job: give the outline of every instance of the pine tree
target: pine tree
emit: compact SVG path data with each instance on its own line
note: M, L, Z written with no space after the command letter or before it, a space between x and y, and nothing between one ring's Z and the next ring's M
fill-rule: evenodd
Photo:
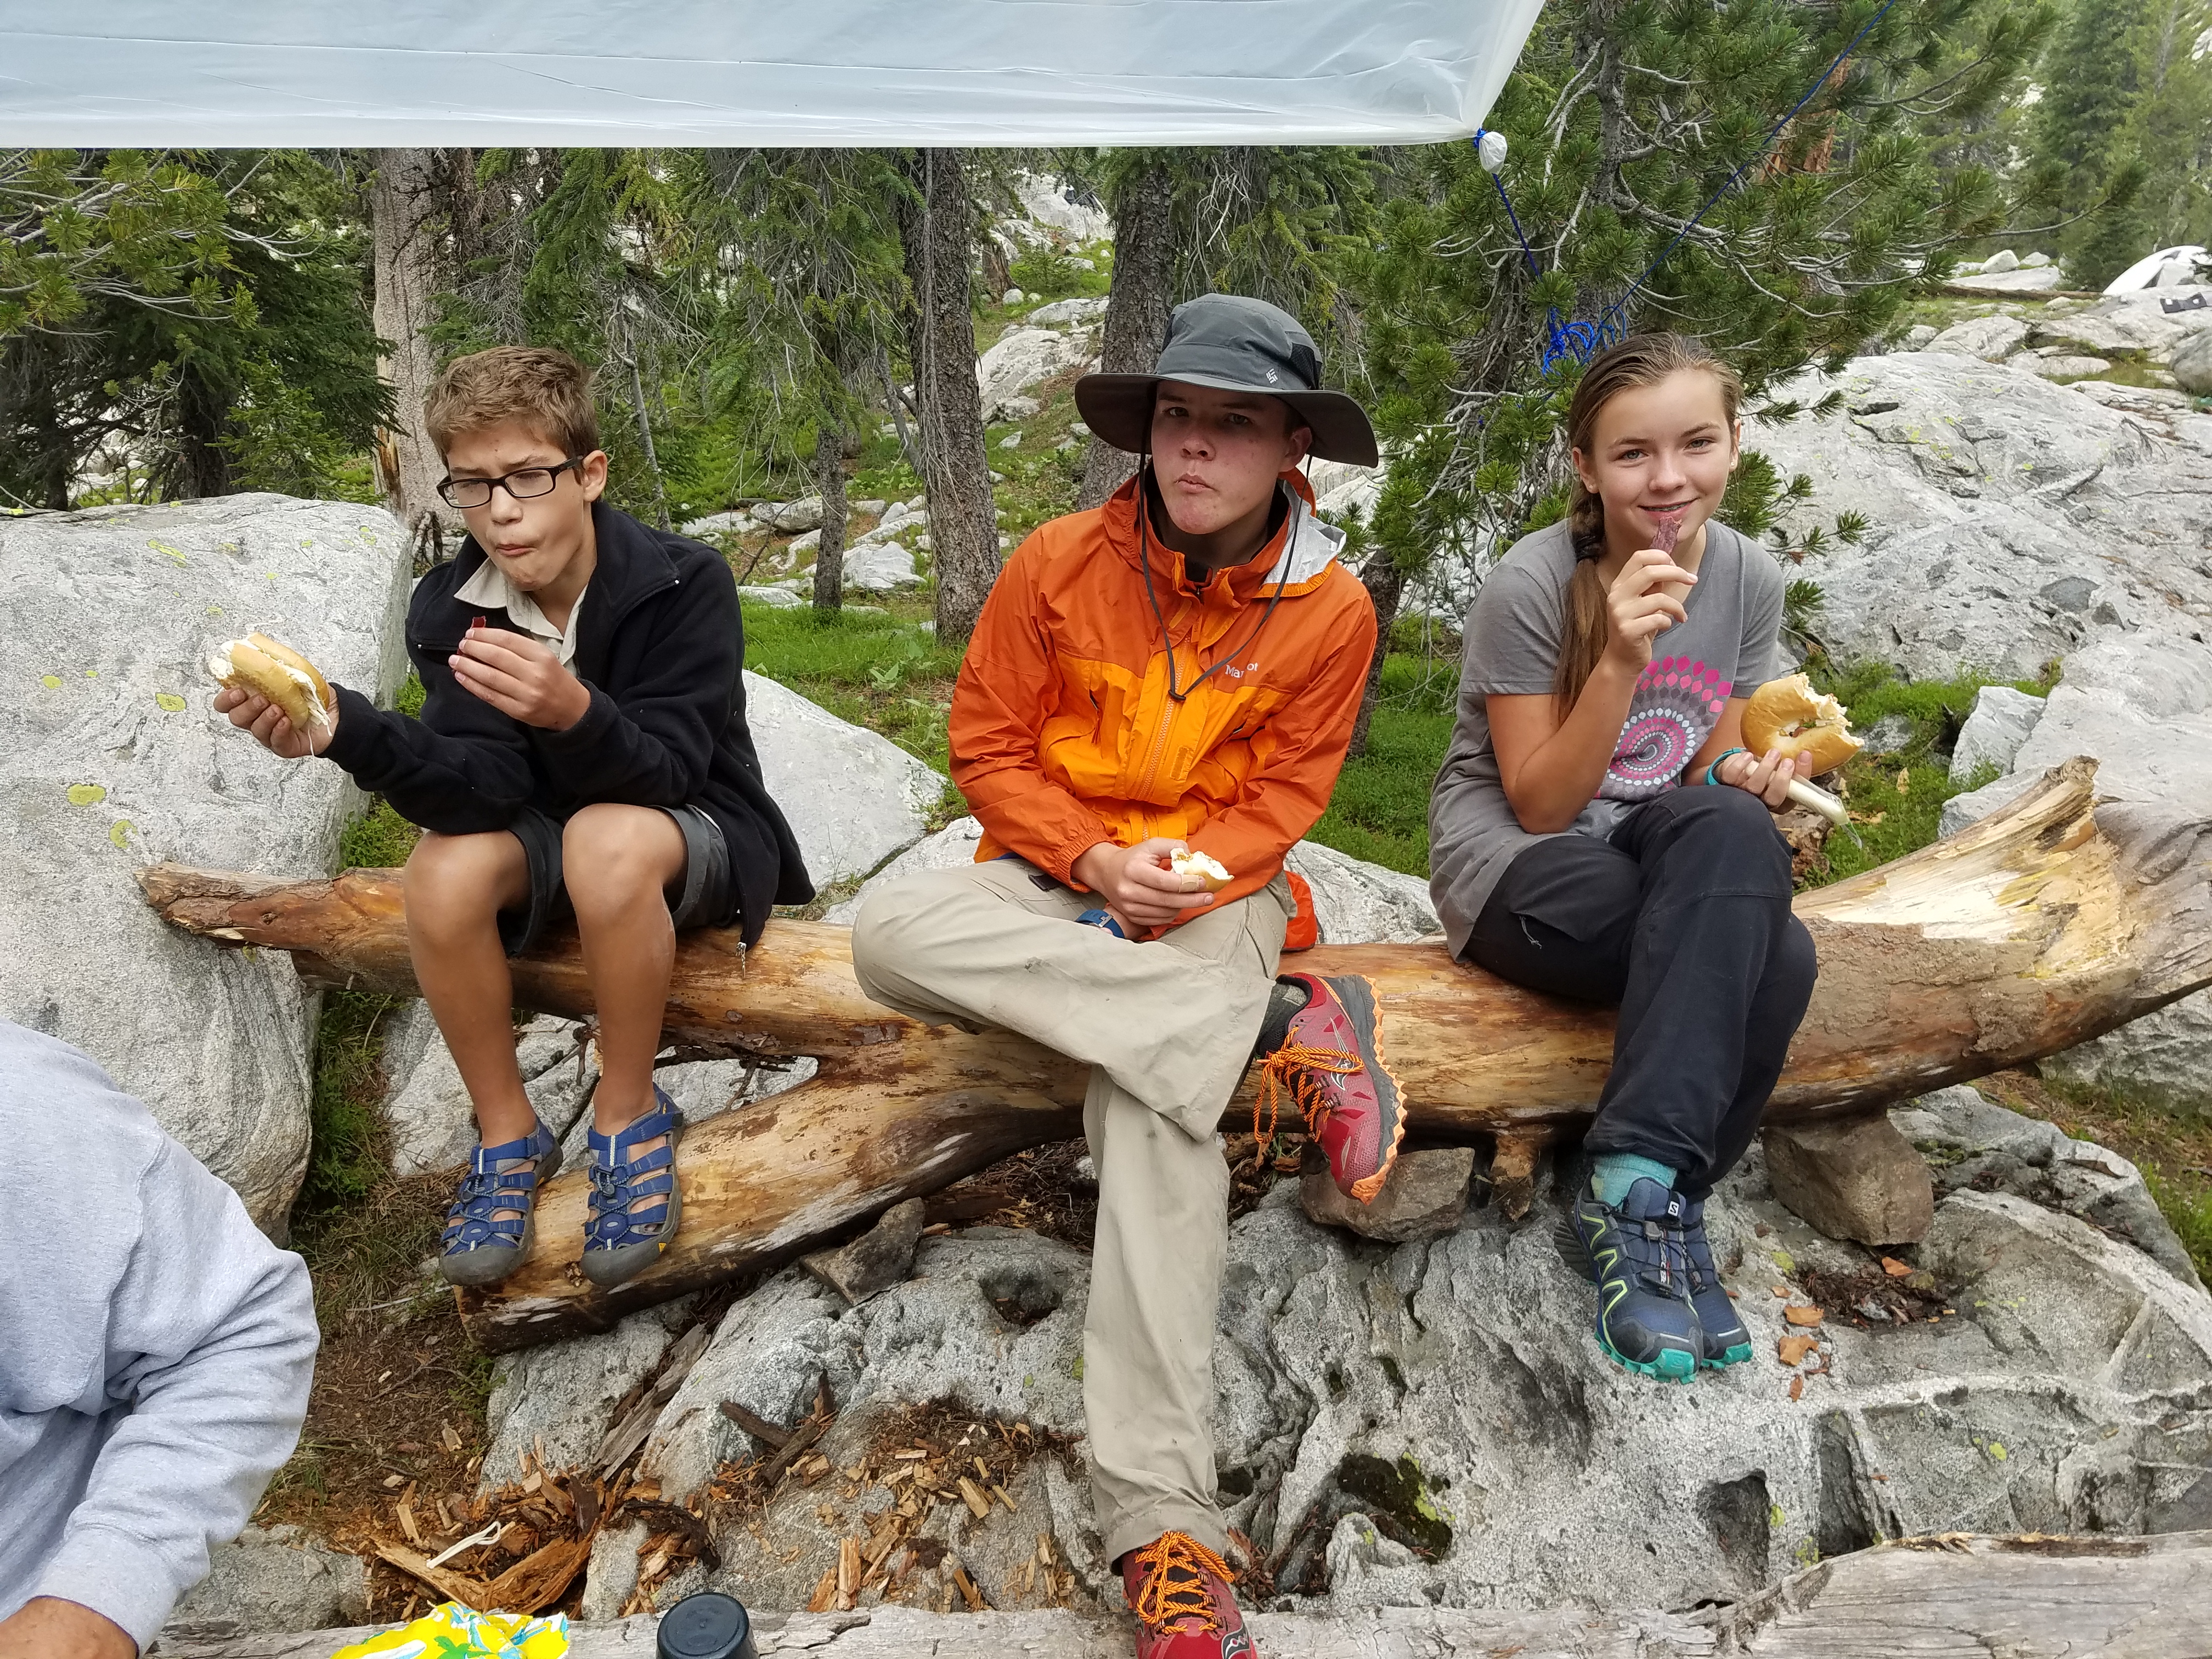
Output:
M301 151L17 152L0 152L0 500L65 509L78 477L100 452L120 457L149 495L195 497L243 487L337 491L346 459L364 450L386 401L374 374L374 339L362 300L365 248L347 188L318 160Z
M906 185L898 171L881 151L806 149L689 152L678 166L690 242L718 298L708 384L726 400L764 386L813 426L813 477L824 508L815 563L814 605L825 613L841 608L847 504L844 464L859 446L871 386L890 388L890 348L897 338L907 293L896 207Z
M2059 247L2073 287L2099 288L2148 248L2130 252L2147 233L2136 204L2143 167L2128 137L2129 117L2146 90L2142 74L2143 38L2152 15L2153 0L2075 0L2039 70L2042 85L2033 127L2038 157L2067 170L2061 202L2069 221Z
M937 591L935 625L940 644L966 641L1001 568L974 345L972 276L979 214L962 151L926 149L902 155L908 189L898 198L898 218L910 301L905 320L921 435Z

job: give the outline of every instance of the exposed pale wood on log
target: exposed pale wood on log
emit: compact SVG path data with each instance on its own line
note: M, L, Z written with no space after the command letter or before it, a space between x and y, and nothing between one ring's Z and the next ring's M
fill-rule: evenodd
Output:
M1821 1563L1735 1607L1677 1613L1389 1607L1340 1615L1248 1614L1260 1649L1273 1659L1492 1659L1507 1653L1526 1659L2212 1659L2202 1586L2212 1581L2212 1533L2142 1538L1917 1540L1881 1546ZM949 1654L1053 1655L1058 1659L1126 1659L1130 1635L1127 1620L1055 1611L938 1614L894 1606L843 1614L756 1613L756 1635L763 1656L810 1654L823 1659L927 1659ZM382 1626L300 1634L159 1642L161 1659L322 1659ZM648 1615L611 1624L573 1624L569 1659L642 1659L652 1653L656 1620Z
M531 1259L497 1291L464 1294L463 1312L481 1341L496 1350L604 1326L623 1313L793 1255L908 1197L927 1194L1017 1150L1079 1133L1080 1069L1011 1033L925 1027L867 1000L854 979L845 929L779 921L745 957L731 933L700 933L680 941L667 1020L671 1037L703 1051L819 1056L818 1075L797 1089L710 1120L688 1132L683 1158L685 1224L672 1251L642 1277L610 1294L593 1291L575 1267L585 1215L585 1176L564 1174L545 1190ZM2121 808L2093 811L2094 763L2076 759L1968 831L1797 902L1820 955L1821 978L1769 1110L1778 1117L1860 1112L2068 1047L2212 981L2212 864L2203 852L2207 826ZM1571 1133L1589 1115L1610 1064L1612 1011L1534 994L1455 962L1435 945L1322 946L1303 958L1312 972L1367 974L1378 986L1386 1047L1406 1090L1415 1133L1443 1139ZM315 978L403 994L413 992L395 873L354 871L332 881L288 883L160 866L141 877L151 901L172 922L222 941L288 949ZM574 1018L592 1009L572 932L514 963L518 1002Z

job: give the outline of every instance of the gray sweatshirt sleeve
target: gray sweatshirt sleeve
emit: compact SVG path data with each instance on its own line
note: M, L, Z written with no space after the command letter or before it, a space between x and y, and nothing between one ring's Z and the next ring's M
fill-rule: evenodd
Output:
M210 1547L234 1537L299 1439L319 1337L307 1272L298 1255L276 1249L254 1226L235 1194L166 1137L139 1182L139 1233L107 1308L106 1401L123 1415L101 1448L85 1490L32 1594L70 1600L106 1616L145 1646L182 1595L208 1573Z

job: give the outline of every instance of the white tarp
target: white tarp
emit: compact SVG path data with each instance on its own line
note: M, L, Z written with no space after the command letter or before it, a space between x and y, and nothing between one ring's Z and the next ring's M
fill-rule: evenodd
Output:
M276 0L0 0L0 143L58 146L460 145L983 145L1431 142L1467 136L1489 110L1540 7L1540 0L374 0L351 5Z

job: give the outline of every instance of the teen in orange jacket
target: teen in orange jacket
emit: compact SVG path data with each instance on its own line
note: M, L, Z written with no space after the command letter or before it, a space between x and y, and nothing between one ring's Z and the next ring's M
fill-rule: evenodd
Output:
M1318 354L1293 318L1258 301L1213 295L1177 309L1154 374L1085 376L1077 404L1102 439L1147 457L1138 476L1102 507L1043 525L1013 554L988 599L960 673L950 720L953 776L986 831L975 866L909 877L871 897L854 930L854 965L868 994L917 1018L1012 1029L1093 1067L1084 1121L1101 1186L1085 1342L1085 1397L1097 1523L1139 1622L1139 1659L1218 1659L1254 1651L1231 1589L1212 1451L1212 1354L1226 1239L1227 1173L1215 1128L1245 1066L1260 1059L1265 1093L1288 1089L1346 1191L1370 1200L1396 1158L1402 1104L1378 1048L1373 987L1359 976L1275 975L1292 901L1282 858L1325 810L1355 720L1377 631L1364 587L1337 560L1342 533L1318 520L1299 465L1308 453L1373 465L1378 458L1366 417L1349 398L1318 390ZM1218 892L1170 862L1186 848L1211 855L1229 874Z

